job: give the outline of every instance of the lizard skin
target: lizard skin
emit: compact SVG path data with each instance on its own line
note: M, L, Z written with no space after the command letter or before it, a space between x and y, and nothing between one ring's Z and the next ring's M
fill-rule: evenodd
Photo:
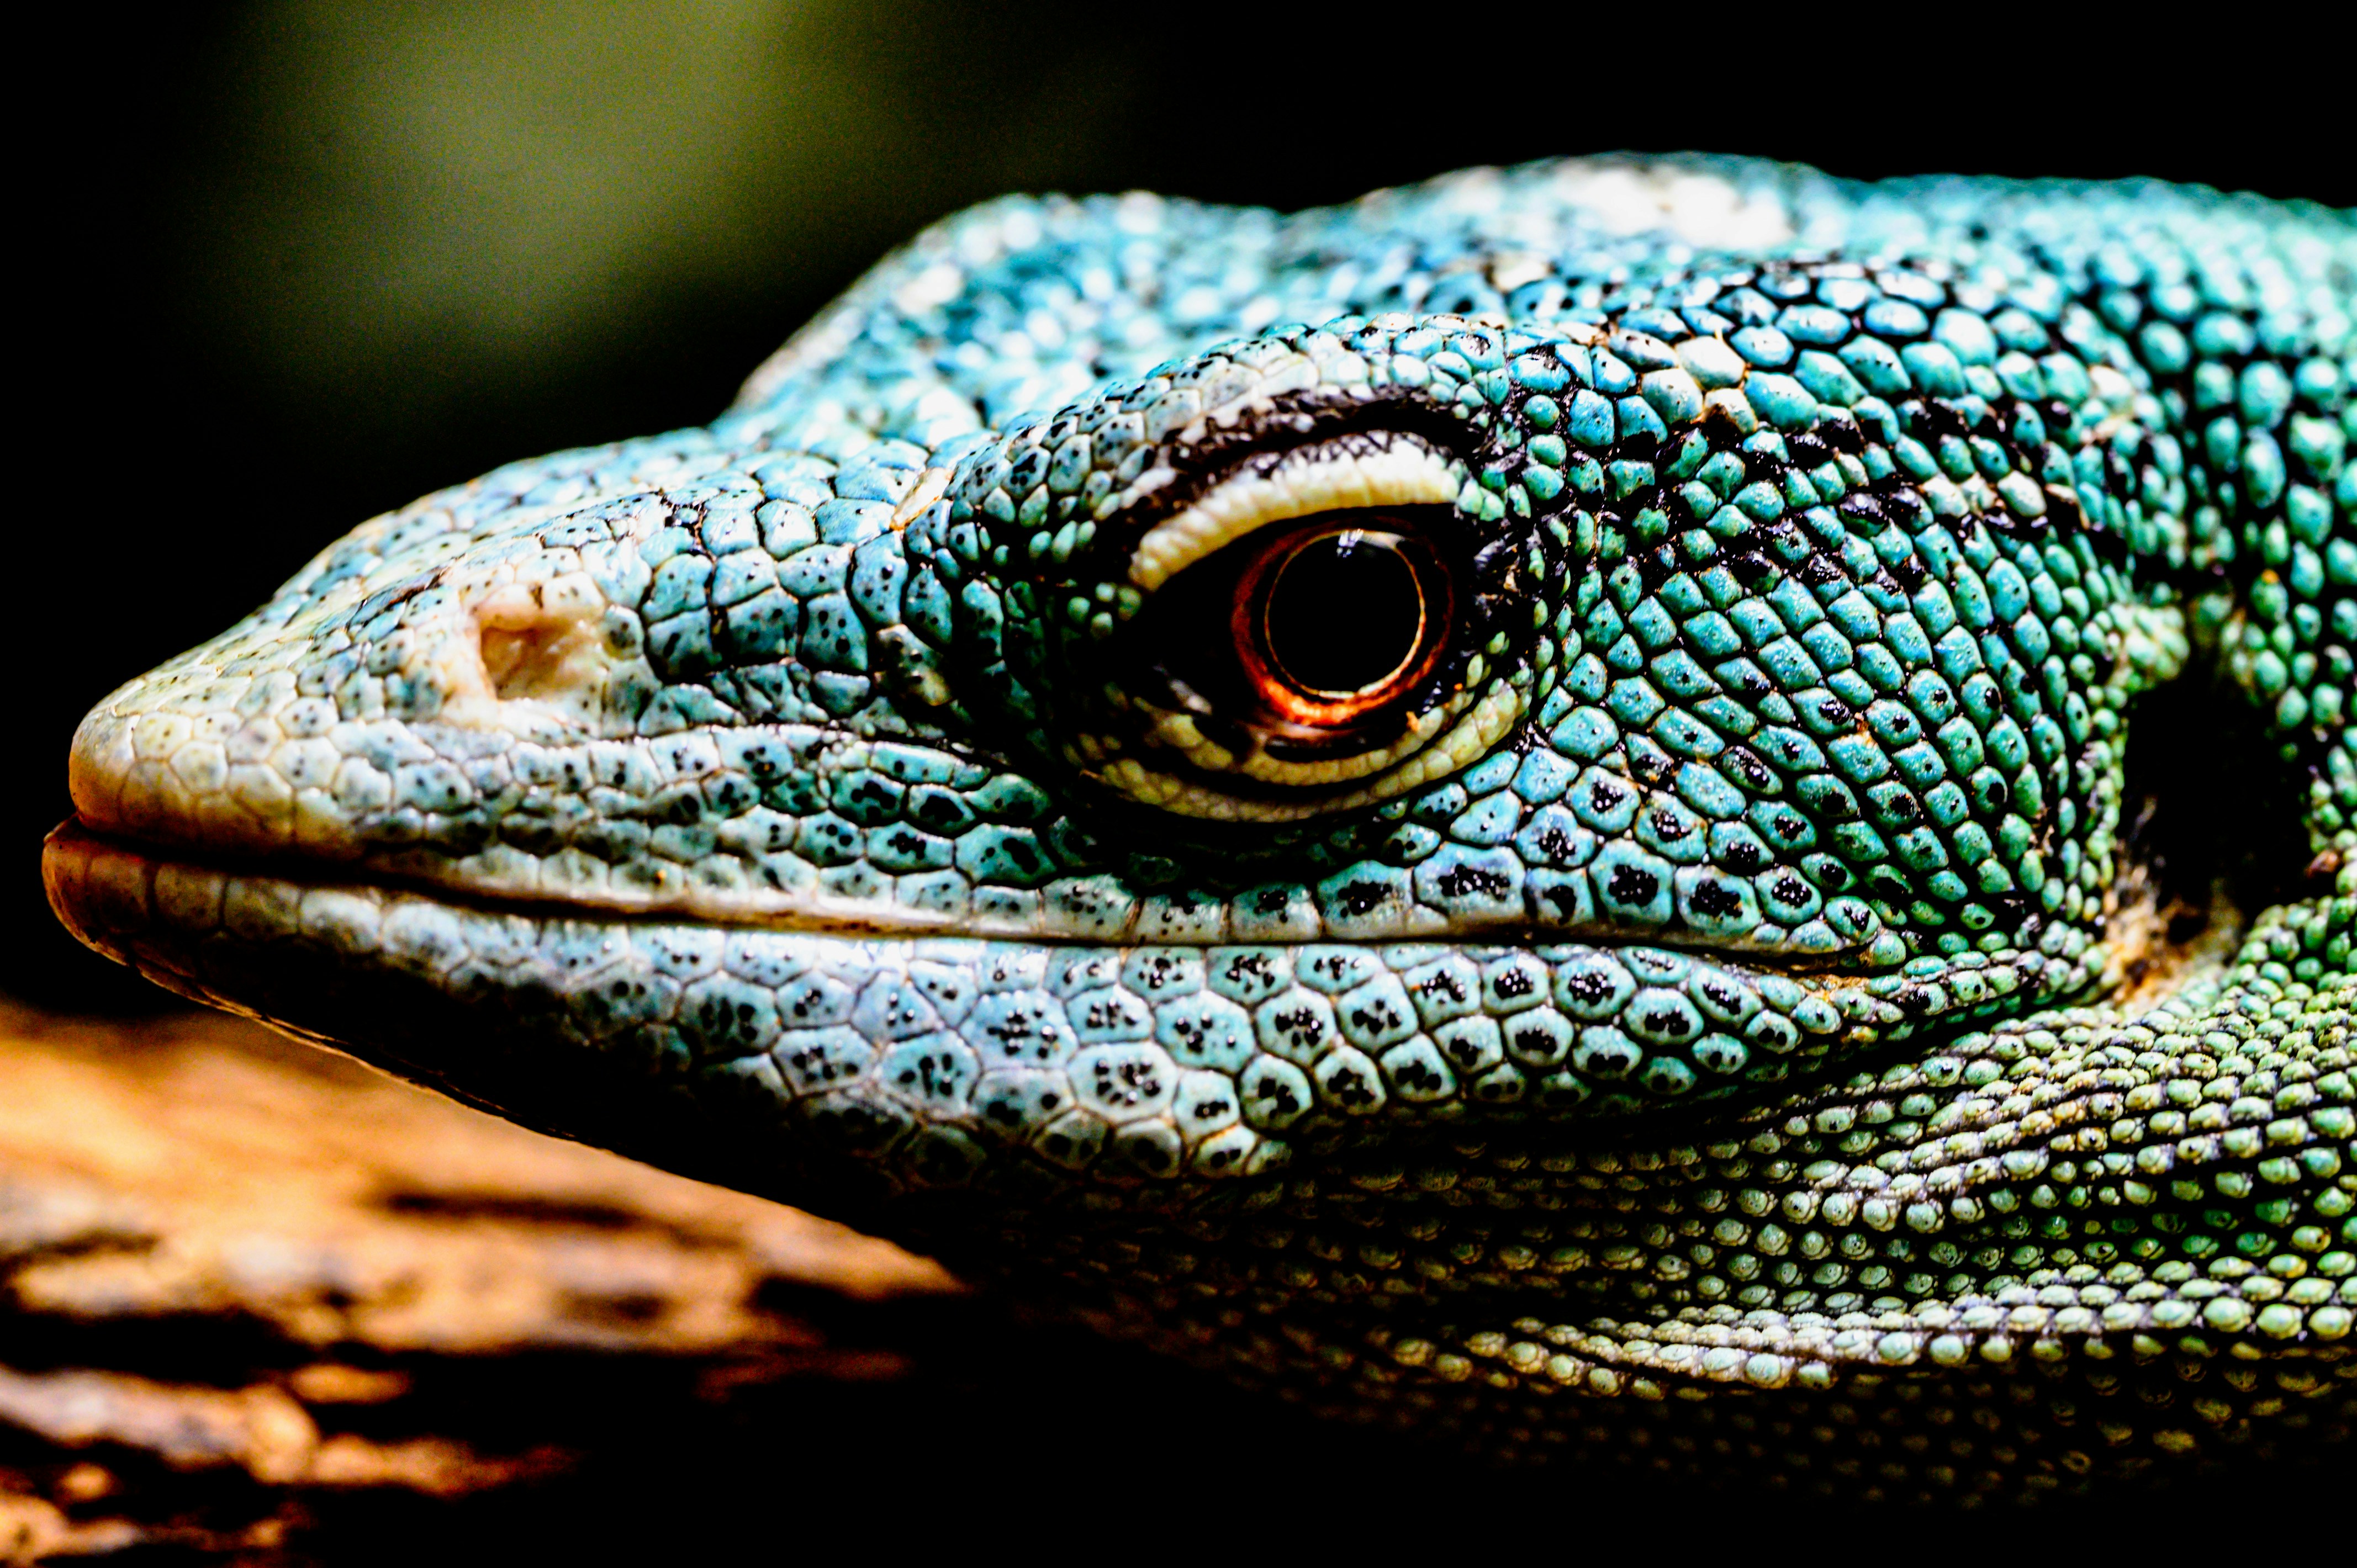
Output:
M776 354L711 426L521 462L361 525L231 630L104 698L75 736L70 822L45 852L52 903L81 939L167 984L539 1126L843 1217L1111 1330L1340 1414L1444 1431L1495 1454L1587 1455L1892 1497L2024 1496L2336 1441L2357 1409L2357 1186L2350 1044L2357 793L2347 708L2357 629L2352 214L2151 183L1844 182L1790 166L1691 157L1480 169L1292 217L1150 198L1005 199L945 220L886 262ZM2171 951L2124 821L2124 753L2148 692L2176 682L2212 706L2141 744L2196 749L2248 733L2246 816L2303 812L2313 892Z

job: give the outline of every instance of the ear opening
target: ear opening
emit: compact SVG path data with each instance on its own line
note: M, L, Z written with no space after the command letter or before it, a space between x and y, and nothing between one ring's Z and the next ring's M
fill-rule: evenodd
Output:
M2190 943L2222 917L2244 920L2269 906L2329 891L2331 881L2310 875L2316 858L2305 817L2306 771L2285 763L2265 733L2264 719L2239 692L2198 663L2194 669L2140 695L2127 713L2120 826L2123 874L2147 878L2171 945Z

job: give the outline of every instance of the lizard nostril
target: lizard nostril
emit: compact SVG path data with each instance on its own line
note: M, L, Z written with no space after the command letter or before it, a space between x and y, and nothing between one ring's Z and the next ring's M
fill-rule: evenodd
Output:
M481 643L482 658L495 694L503 700L526 699L544 700L564 691L570 684L566 676L583 640L585 631L593 637L595 628L576 621L566 625L542 624L513 629L490 626L484 627Z
M501 585L469 606L477 628L484 685L490 695L502 702L529 701L586 723L595 720L600 710L608 663L602 625L605 597L588 579L578 575L539 583Z

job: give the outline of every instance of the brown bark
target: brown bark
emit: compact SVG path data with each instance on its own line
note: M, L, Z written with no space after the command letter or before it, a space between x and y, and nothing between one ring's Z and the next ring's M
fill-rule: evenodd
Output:
M527 1132L227 1017L192 1015L113 1026L4 1010L0 1017L0 1550L21 1560L152 1541L266 1559L301 1549L344 1501L366 1496L447 1500L562 1481L623 1423L685 1441L757 1391L796 1384L862 1385L907 1378L910 1352L860 1330L892 1306L967 1311L961 1289L934 1264L817 1218Z

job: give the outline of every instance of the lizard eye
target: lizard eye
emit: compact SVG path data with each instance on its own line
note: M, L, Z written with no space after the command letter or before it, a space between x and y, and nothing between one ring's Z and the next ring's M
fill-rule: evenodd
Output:
M1163 588L1151 612L1155 668L1208 716L1257 728L1273 755L1345 756L1380 745L1402 728L1402 703L1412 703L1438 663L1453 623L1453 572L1435 537L1446 523L1419 509L1351 509L1321 513L1246 537L1180 574Z
M1128 578L1144 603L1122 631L1112 675L1122 703L1146 722L1133 740L1105 740L1095 772L1130 795L1189 815L1264 820L1298 818L1369 803L1450 771L1494 744L1519 710L1510 693L1501 700L1469 636L1474 607L1469 534L1453 504L1465 483L1462 463L1416 436L1363 432L1248 460L1143 533L1129 557Z
M1451 576L1410 520L1395 513L1331 513L1253 553L1235 596L1237 651L1263 700L1275 712L1308 725L1343 725L1384 703L1429 671L1450 618Z

